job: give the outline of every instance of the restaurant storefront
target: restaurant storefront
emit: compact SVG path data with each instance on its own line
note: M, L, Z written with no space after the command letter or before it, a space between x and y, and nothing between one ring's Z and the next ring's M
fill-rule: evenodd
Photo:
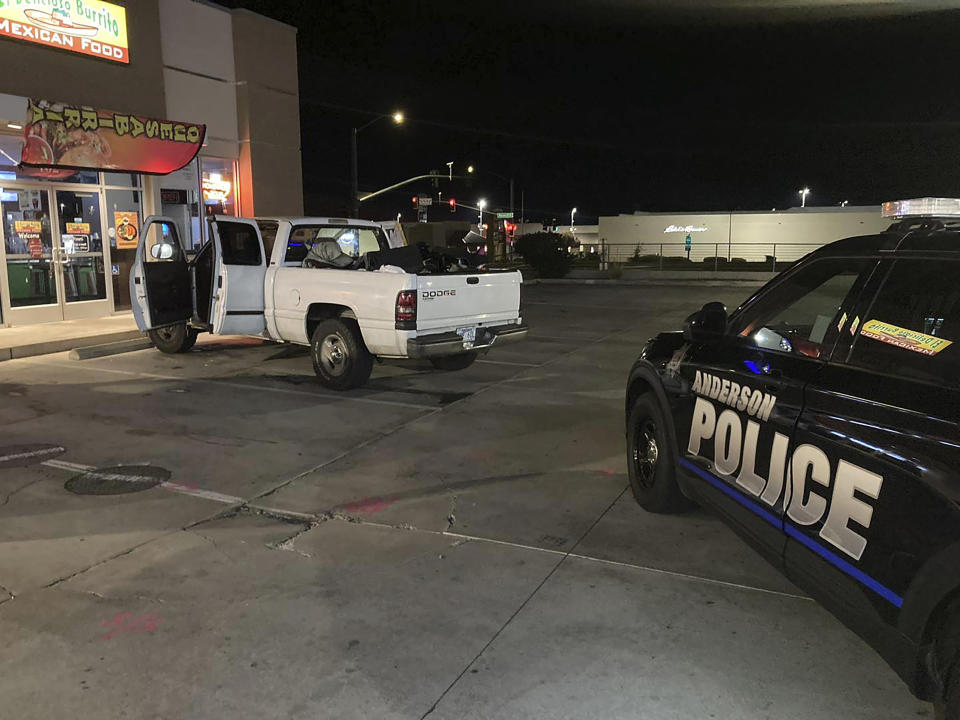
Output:
M135 2L90 2L83 6L100 8L100 27L71 14L71 3L0 3L0 63L7 68L0 89L0 327L104 317L131 311L129 276L142 223L151 213L173 217L189 253L208 239L204 217L213 214L296 214L302 211L295 29L246 11L233 11L192 0L139 0Z

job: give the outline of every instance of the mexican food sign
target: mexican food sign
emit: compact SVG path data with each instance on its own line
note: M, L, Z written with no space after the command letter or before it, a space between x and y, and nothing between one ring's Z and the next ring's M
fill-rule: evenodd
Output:
M106 170L152 174L166 174L180 169L192 161L201 148L205 134L205 125L159 119L83 106L74 106L30 99L24 129L24 143L20 163L25 168Z
M0 0L0 36L11 38L121 63L129 63L129 51L125 8L119 5L98 0Z

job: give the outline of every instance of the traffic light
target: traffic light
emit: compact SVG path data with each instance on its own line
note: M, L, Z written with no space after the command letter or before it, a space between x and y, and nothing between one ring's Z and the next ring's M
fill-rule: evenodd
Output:
M456 198L452 197L448 199L448 203L450 210L451 214L452 213L456 212L457 207Z
M414 209L418 209L419 204L418 197L419 196L413 196L412 199L412 205Z

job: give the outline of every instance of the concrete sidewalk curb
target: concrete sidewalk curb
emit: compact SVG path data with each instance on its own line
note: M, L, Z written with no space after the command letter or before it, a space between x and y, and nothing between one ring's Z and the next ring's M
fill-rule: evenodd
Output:
M94 343L103 344L143 338L143 334L137 330L122 331L78 337L59 339L7 347L0 347L0 361L23 358L69 351L74 349L87 347Z
M152 348L154 344L147 338L141 336L136 338L114 342L74 348L70 352L68 357L72 360L85 360Z

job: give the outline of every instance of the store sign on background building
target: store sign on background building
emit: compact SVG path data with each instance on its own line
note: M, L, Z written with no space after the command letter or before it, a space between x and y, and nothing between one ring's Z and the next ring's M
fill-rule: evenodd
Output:
M667 226L664 230L664 234L671 233L685 233L704 232L708 231L708 227L704 225L672 225Z
M0 0L0 36L2 36L122 63L129 63L129 52L125 7L99 0Z
M21 165L29 167L86 169L153 174L166 174L178 170L191 162L201 148L205 133L205 125L155 119L94 108L69 106L31 99L28 104L24 133L25 142L21 157Z

